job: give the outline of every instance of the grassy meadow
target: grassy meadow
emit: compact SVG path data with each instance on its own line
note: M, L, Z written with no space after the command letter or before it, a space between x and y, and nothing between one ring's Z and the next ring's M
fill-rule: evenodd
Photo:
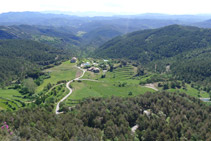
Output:
M25 99L23 95L21 95L17 90L11 89L7 89L7 88L5 89L0 89L0 110L15 110L21 107L22 107L24 102L28 101L28 99Z
M191 87L190 85L186 84L186 90L182 89L170 89L166 91L173 92L180 92L185 93L191 96L199 98L199 97L202 98L209 98L209 94L208 93L204 91L200 91L196 89Z
M73 92L69 97L67 100L67 101L76 100L81 100L85 98L94 97L110 97L114 96L125 97L130 97L146 93L147 92L154 92L154 90L149 88L143 87L137 84L138 85L127 85L123 87L119 87L117 83L116 84L112 83L99 82L87 81L85 80L81 82L76 81L70 85L73 87ZM128 93L132 92L132 94L131 95Z
M107 72L104 74L106 74L105 78L101 78L101 76L105 73L101 69L101 73L95 73L88 71L87 71L82 79L87 79L98 80L96 81L86 81L88 80L76 81L70 84L73 89L73 92L68 98L65 102L65 104L70 105L72 104L70 103L77 103L76 101L91 97L110 97L114 96L123 97L131 97L149 92L154 92L154 90L153 89L144 87L139 85L139 80L132 79L134 74L135 74L135 68L131 66L124 66L124 67L113 70L113 72Z
M79 70L75 67L76 65L75 63L71 63L68 61L64 62L61 65L53 67L54 68L46 69L45 72L48 72L50 74L50 78L49 79L45 79L43 83L38 87L37 86L36 92L41 92L45 86L47 86L48 83L55 84L59 81L64 80L71 80L75 78L78 71L80 72L80 70Z

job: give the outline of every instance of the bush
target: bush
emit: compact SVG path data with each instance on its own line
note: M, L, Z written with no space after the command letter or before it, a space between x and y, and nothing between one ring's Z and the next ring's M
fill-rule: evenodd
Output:
M133 94L131 91L127 94L130 96Z

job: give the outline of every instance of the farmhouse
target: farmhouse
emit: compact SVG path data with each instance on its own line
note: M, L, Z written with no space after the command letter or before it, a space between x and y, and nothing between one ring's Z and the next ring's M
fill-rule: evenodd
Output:
M76 63L77 59L76 57L73 57L70 62L72 63Z
M86 69L89 71L93 71L94 67L92 67L90 68Z
M88 68L88 71L91 71L95 73L99 73L100 71L100 69L95 67L90 67L92 68Z
M88 62L81 64L82 69L83 68L87 68L91 67L91 64Z
M94 68L93 72L95 73L99 73L100 71L100 69L98 68Z

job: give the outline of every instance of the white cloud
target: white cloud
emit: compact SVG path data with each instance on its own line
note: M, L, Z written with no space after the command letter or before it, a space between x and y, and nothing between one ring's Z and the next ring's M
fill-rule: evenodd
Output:
M1 0L0 11L0 12L19 11L45 11L49 10L70 11L82 11L80 12L88 11L111 12L122 13L120 12L137 13L158 13L181 14L186 14L207 13L211 13L211 9L210 6L211 2L208 0Z

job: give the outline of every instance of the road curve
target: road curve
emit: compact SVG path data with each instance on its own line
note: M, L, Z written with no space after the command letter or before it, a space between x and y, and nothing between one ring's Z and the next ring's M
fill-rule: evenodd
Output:
M79 68L81 67L76 67L79 69L84 72L82 74L82 75L74 79L69 81L69 82L66 83L66 86L69 91L69 93L58 102L56 108L55 112L56 114L60 114L64 112L59 112L60 107L60 103L62 102L69 97L72 93L72 90L69 86L71 82L72 84L73 80L78 80L83 77L86 71L86 70Z
M146 84L144 87L150 88L156 91L158 91L158 90L154 85L153 83L148 83L150 84Z

